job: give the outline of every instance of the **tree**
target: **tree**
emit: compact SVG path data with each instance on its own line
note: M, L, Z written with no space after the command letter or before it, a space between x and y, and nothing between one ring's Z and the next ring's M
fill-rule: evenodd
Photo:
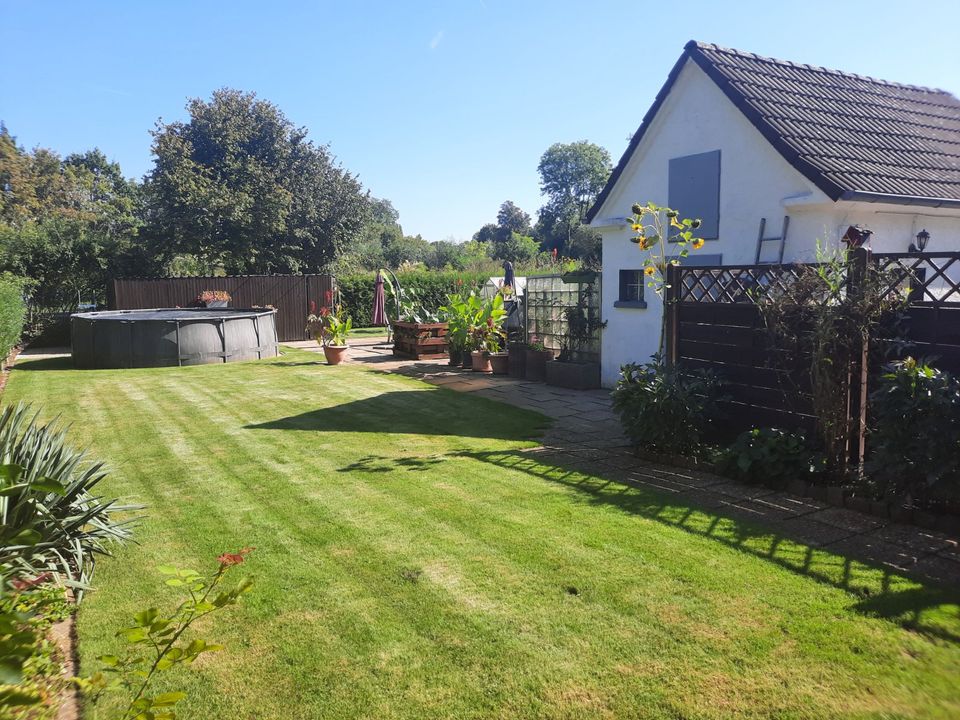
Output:
M532 237L513 232L507 241L495 243L492 248L491 255L494 259L511 262L515 264L533 261L540 249L539 243Z
M413 236L405 236L393 237L383 247L384 260L388 266L395 269L404 264L412 264L425 262L431 250L430 244L419 235Z
M530 215L525 212L511 201L507 200L501 205L497 215L497 239L504 242L510 239L511 233L517 233L521 235L531 235L531 220Z
M582 224L585 214L595 201L605 185L611 173L611 157L604 148L584 140L567 144L557 143L548 148L541 158L538 168L541 180L541 190L548 200L539 213L538 228L543 234L544 244L547 248L565 249L577 227Z
M371 207L359 181L339 165L326 146L313 145L304 129L295 127L276 106L251 94L224 88L215 92L210 100L194 99L187 104L190 120L159 125L153 133L154 168L148 176L145 189L148 203L147 231L157 255L168 261L178 255L193 255L208 272L219 266L231 273L310 272L322 270L361 233Z
M6 129L0 126L0 185L4 189L0 198L0 269L33 279L33 303L45 307L74 306L79 296L97 301L104 300L107 281L111 275L142 274L148 263L137 240L141 209L139 188L136 183L124 177L118 164L110 162L98 149L63 158L49 150L39 149L28 152L19 147Z
M496 240L498 233L498 226L494 223L487 223L481 227L481 229L474 234L473 239L475 241L483 243L493 242Z
M443 240L430 243L430 249L426 259L427 268L440 270L447 269L464 270L464 248L462 244L449 240Z

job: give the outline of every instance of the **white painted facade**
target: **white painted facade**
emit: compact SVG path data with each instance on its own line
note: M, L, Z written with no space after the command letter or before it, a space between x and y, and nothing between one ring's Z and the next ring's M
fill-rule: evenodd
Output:
M871 247L877 252L905 252L919 230L925 229L932 235L927 252L960 250L960 210L839 201L834 202L787 162L697 65L689 58L609 195L591 224L603 237L602 318L608 322L602 337L602 383L608 387L616 383L622 363L647 361L658 347L663 305L651 288L645 288L646 308L616 308L620 270L642 267L642 251L629 240L632 234L624 222L633 204L651 201L665 206L668 201L668 164L671 158L720 150L719 237L690 255L721 255L722 264L754 264L760 219L767 218L766 237L779 235L784 215L791 216L784 256L784 262L814 260L818 243L836 245L849 225L859 224L873 231ZM761 261L776 260L777 243L765 243Z

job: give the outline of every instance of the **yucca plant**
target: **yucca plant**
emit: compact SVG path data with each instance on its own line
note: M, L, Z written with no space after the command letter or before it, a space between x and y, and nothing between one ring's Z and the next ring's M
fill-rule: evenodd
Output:
M79 598L91 580L96 556L109 554L109 543L129 540L135 519L126 514L139 508L132 506L122 506L94 494L95 487L107 474L102 463L88 460L86 453L68 444L67 429L55 423L42 424L27 404L5 407L0 414L0 566L8 566L13 576L34 577L45 572L55 573L64 584L74 588Z

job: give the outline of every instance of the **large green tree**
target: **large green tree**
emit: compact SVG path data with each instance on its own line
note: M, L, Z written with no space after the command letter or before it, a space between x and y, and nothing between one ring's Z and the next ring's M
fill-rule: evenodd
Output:
M602 147L584 140L572 143L555 143L545 151L538 166L541 191L547 198L547 202L539 212L538 231L542 234L545 247L563 250L573 250L583 246L595 246L583 238L578 230L588 210L595 201L609 178L612 166L609 153Z
M183 255L193 256L207 272L221 267L229 273L313 272L324 269L362 232L371 206L358 179L340 166L327 147L310 142L304 129L295 127L276 106L251 94L225 88L215 92L210 100L192 99L187 106L189 121L160 124L153 133L154 168L148 176L145 188L148 205L147 230L155 253L166 262Z
M103 301L109 277L122 274L145 274L149 264L136 240L140 221L140 193L136 183L124 177L118 164L111 162L98 150L61 157L52 151L41 149L27 151L19 147L6 128L0 127L0 228L0 269L32 279L33 302L44 307L74 306L78 299Z

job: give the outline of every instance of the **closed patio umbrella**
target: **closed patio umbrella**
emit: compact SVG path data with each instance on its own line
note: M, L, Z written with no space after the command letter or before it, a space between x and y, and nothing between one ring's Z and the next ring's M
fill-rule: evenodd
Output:
M503 284L504 287L508 286L514 289L515 282L515 274L513 266L510 261L506 261L503 263L503 267L505 274Z
M382 275L379 271L376 278L374 298L371 320L372 326L388 326L385 308L385 303L384 280Z

